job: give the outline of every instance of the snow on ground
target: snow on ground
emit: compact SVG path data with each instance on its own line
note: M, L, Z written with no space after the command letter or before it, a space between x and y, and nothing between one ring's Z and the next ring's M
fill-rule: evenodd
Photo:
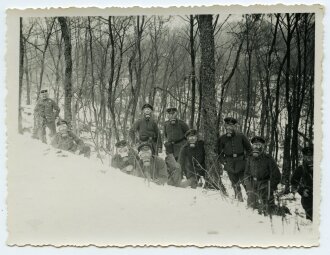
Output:
M269 217L259 215L254 211L246 208L246 203L239 203L229 198L225 199L214 191L175 188L170 186L158 186L152 183L147 183L144 179L126 175L94 159L89 159L66 152L61 152L30 138L30 135L18 136L14 145L9 145L8 178L8 228L9 232L8 243L20 245L31 244L35 245L50 244L58 246L63 245L86 245L93 244L101 246L110 245L122 246L127 245L158 245L218 245L227 246L236 244L241 246L262 245L306 245L315 244L317 239L313 231L313 225L301 217L292 215L283 220L279 217L273 217L272 222Z

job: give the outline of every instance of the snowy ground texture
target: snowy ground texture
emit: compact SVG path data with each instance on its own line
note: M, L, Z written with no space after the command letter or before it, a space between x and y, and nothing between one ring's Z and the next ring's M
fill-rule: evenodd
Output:
M293 214L284 218L276 216L271 219L246 208L246 202L240 203L232 199L232 191L229 198L224 198L214 191L175 188L170 186L158 186L143 179L126 175L108 166L108 159L102 163L96 158L87 159L67 152L59 151L30 138L30 133L17 138L8 153L15 153L15 159L8 162L8 244L27 245L25 244L40 245L48 244L57 246L66 245L88 245L93 244L98 246L153 245L164 245L229 246L233 245L246 246L298 246L302 245L307 246L317 243L312 224L301 215L294 214L295 209L301 214L299 199L288 204ZM229 188L228 179L224 178L225 184Z

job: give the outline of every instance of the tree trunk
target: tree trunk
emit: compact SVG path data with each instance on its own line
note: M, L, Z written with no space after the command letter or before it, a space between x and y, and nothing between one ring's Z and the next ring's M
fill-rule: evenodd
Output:
M207 179L214 184L224 193L225 191L221 179L220 173L217 162L216 148L217 140L217 132L216 123L217 119L216 108L215 74L215 61L214 54L215 50L213 29L212 24L212 15L198 15L198 19L200 31L201 55L201 74L200 79L203 90L202 97L202 107L201 111L203 120L204 142L206 157L206 169Z
M22 18L20 16L20 42L19 61L19 98L18 117L18 129L19 133L23 134L22 119L22 111L21 107L22 95L23 75L24 69L24 47L22 30L22 26L23 26L22 22Z
M190 15L190 47L191 67L191 74L190 78L191 82L191 89L192 93L191 97L192 99L191 106L191 110L190 127L193 128L194 126L195 108L196 88L196 84L195 65L195 58L194 31L194 16L192 15Z
M71 43L70 32L67 23L67 19L64 17L58 17L58 20L61 26L62 38L63 36L65 47L64 53L65 59L65 70L64 89L65 93L64 106L64 119L70 123L71 123L72 117L71 105L72 93L72 47Z

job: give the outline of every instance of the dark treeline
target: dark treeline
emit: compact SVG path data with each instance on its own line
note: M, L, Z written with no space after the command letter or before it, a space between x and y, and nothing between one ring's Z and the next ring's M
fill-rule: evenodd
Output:
M114 140L127 137L130 126L140 116L140 108L143 103L148 102L154 105L154 115L161 129L165 120L165 109L170 105L177 106L180 117L192 127L196 127L204 139L212 141L205 134L216 136L217 131L222 132L222 119L227 115L237 117L241 131L248 136L261 135L266 138L268 145L268 152L274 156L282 166L284 177L289 178L292 169L296 168L300 159L299 148L313 141L315 22L314 14L295 13L277 14L182 16L71 17L37 18L24 18L21 23L20 58L20 104L35 104L41 89L48 88L51 96L62 108L61 116L68 120L76 133L83 131L89 132L97 150L110 151ZM213 119L209 119L209 114L204 114L202 110L213 108ZM209 50L214 57L209 64Z

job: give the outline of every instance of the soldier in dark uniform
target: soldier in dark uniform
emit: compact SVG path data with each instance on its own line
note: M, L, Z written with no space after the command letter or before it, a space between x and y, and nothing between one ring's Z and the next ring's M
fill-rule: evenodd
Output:
M305 211L306 215L306 219L313 220L313 147L305 147L302 149L303 157L303 164L299 166L294 172L291 179L292 191L300 193L301 199L301 203Z
M68 151L74 153L78 153L80 156L81 154L86 157L90 157L91 150L89 146L87 145L77 136L68 128L68 123L64 120L59 120L57 124L58 128L59 131L55 134L51 143L52 146L58 149Z
M252 147L252 153L247 159L245 171L245 182L247 190L248 198L247 202L248 206L253 208L258 209L259 213L263 213L266 215L272 212L275 207L274 198L274 192L277 188L277 186L280 182L281 178L281 174L275 161L272 157L264 152L265 148L265 141L261 136L256 136L251 139Z
M45 89L40 91L40 97L41 97L38 101L34 109L34 120L33 137L42 140L42 142L46 143L46 126L50 131L50 136L54 136L56 132L55 121L55 120L59 115L60 109L58 106L52 99L48 98L48 90Z
M168 174L166 165L165 161L161 158L155 155L154 156L152 145L148 142L142 142L138 147L138 154L139 158L137 164L138 176L141 177L145 178L149 181L153 182L159 185L164 185L168 180Z
M112 157L111 162L111 166L115 168L119 168L122 172L132 175L136 175L136 165L135 167L136 160L138 156L134 150L129 148L126 140L121 140L115 144L116 150L116 154Z
M166 157L165 160L167 167L169 177L168 184L172 186L176 186L176 187L180 186L180 185L182 178L182 173L180 164L177 162L174 156L174 153L172 144L166 143L165 144Z
M185 135L187 139L187 143L181 148L179 156L179 161L182 171L186 177L187 180L182 182L180 186L183 187L189 187L196 188L199 180L201 176L205 177L205 154L204 143L202 140L198 140L197 131L194 129L189 129Z
M177 116L177 108L173 107L171 107L167 109L168 116L168 120L165 122L164 127L164 135L167 140L167 147L173 146L173 154L176 160L178 160L179 153L182 146L186 143L186 139L185 135L186 133L189 129L188 125L183 121L178 119Z
M237 120L231 117L224 118L225 124L226 134L222 135L218 141L218 150L220 163L224 165L224 169L227 173L232 185L235 192L235 198L242 202L243 201L240 184L244 185L243 179L246 161L246 157L251 151L251 145L249 141L245 135L236 131L236 126Z
M161 134L158 128L157 123L153 120L151 114L152 116L153 107L149 104L144 104L142 108L143 114L143 118L140 119L135 122L129 132L132 144L138 144L142 142L149 142L152 146L153 153L156 155L162 151L162 143ZM138 140L136 137L136 133L138 133Z

